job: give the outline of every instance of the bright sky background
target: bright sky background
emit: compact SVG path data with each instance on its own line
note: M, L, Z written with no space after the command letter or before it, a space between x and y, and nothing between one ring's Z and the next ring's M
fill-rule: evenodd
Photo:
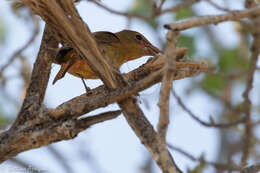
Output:
M91 153L100 167L100 172L109 173L129 173L138 172L143 160L148 153L128 125L124 117L120 116L119 118L96 125L85 131L73 140L60 142L52 145L63 154L75 172L80 172L83 170L87 170L92 173L91 164L86 164L86 161L81 159L78 154L85 150ZM168 133L168 142L185 150L197 157L204 153L208 160L214 161L217 151L218 138L216 130L203 127L194 121L176 105L175 101L171 101L171 122ZM0 15L6 24L8 31L8 35L6 41L7 49L3 49L0 44L1 57L6 61L7 57L10 57L14 51L21 47L28 39L32 33L32 28L16 17L11 13L8 5L9 1L0 1ZM78 9L82 17L87 23L92 31L98 31L103 30L116 32L126 28L127 22L125 18L111 14L95 6L94 4L83 2L78 5ZM67 100L84 93L85 91L80 79L67 74L64 79L60 80L53 86L49 81L45 101L48 106L53 108ZM194 113L204 120L213 113L217 113L219 108L214 100L198 92L193 93L189 98L185 100L185 88L191 85L189 79L179 80L174 82L174 87L178 93L186 102L188 107L192 109ZM41 169L46 170L51 173L62 173L65 171L61 167L57 167L58 163L49 153L45 147L20 153L17 157L26 160ZM138 99L145 114L155 127L158 121L159 111L157 104L160 85L156 85L142 93ZM155 45L159 47L159 43L156 39L152 30L141 22L135 20L131 28L142 33ZM126 0L122 1L118 0L103 0L102 2L116 10L123 11L132 5L132 0ZM180 154L171 152L178 166L185 172L188 165L191 167L195 165ZM8 85L8 90L16 98L20 97L19 92L22 85L21 81L17 80L12 80ZM34 62L40 43L40 35L31 47L24 53ZM121 71L128 71L145 62L147 58L142 58L133 62L124 65ZM232 31L230 22L216 26L216 28L224 32L228 32ZM119 108L116 104L113 104L104 109L100 109L89 114L93 115L108 110ZM1 172L8 172L8 169L13 166L8 161L0 166ZM101 84L100 80L88 80L87 83L91 88ZM231 47L236 40L235 36L229 35L229 39L224 43ZM53 65L50 81L52 81L59 68L57 65ZM202 37L200 50L208 51ZM13 107L8 107L4 110L11 114L16 113ZM8 70L7 74L14 75L14 69L18 68L14 66ZM149 109L145 108L144 100L149 100ZM212 13L212 9L205 8L204 14ZM160 34L165 34L167 30L163 30ZM160 172L155 165L156 172ZM83 151L78 151L79 147ZM0 66L3 62L4 61L0 61ZM194 8L202 8L197 6ZM191 31L186 32L191 34ZM214 12L218 12L213 9Z

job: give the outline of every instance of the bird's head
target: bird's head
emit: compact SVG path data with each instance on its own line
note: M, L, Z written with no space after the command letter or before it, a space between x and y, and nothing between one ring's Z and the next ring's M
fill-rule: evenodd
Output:
M126 58L129 60L131 60L144 56L154 56L161 52L159 49L154 46L141 34L135 31L127 30L123 30L121 31L116 33L117 36L127 52L127 55L130 56Z

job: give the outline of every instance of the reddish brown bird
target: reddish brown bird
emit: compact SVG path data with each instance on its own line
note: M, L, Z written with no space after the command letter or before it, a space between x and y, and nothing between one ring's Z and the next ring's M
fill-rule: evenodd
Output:
M97 32L93 33L95 39L98 45L105 54L111 59L113 64L118 68L124 63L130 60L134 60L143 56L154 56L158 54L160 50L154 46L141 34L135 31L128 30L124 30L116 33L107 32L105 31ZM61 65L61 68L58 73L55 77L53 84L58 80L64 77L67 72L77 77L88 79L97 79L98 77L90 68L87 63L83 60L79 59L79 56L76 51L72 48L62 48L58 53L56 59L56 63Z

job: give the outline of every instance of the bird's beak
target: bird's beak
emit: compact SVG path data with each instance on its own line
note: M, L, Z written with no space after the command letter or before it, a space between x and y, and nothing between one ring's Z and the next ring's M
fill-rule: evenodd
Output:
M162 51L158 49L158 48L154 46L150 43L147 43L145 46L145 50L148 55L154 56L160 53L162 53Z

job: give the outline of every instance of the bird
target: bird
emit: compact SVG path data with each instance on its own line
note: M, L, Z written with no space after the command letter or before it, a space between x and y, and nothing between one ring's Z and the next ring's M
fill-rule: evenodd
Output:
M124 30L114 33L106 31L102 31L94 32L93 36L99 47L112 62L115 67L119 68L123 64L128 61L133 60L139 58L143 56L154 56L162 52L158 48L154 46L140 33L135 31L129 30ZM54 84L59 80L64 77L67 72L74 76L81 78L86 89L89 90L84 81L84 79L99 79L98 75L94 73L88 65L78 54L74 48L68 47L64 47L59 50L55 58L54 63L61 65L61 67L59 71L54 78L53 83Z

